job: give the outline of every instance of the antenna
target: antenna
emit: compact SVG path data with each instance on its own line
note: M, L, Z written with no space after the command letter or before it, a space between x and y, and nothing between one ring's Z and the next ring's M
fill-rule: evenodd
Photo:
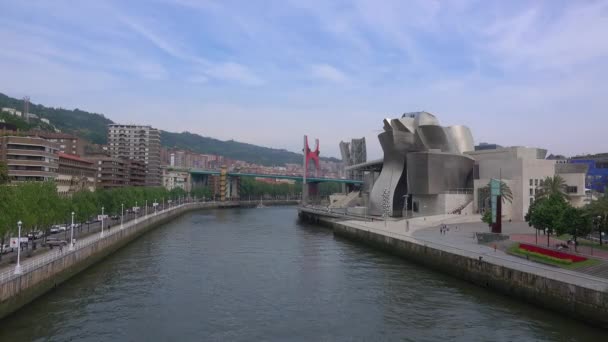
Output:
M23 104L24 106L23 111L23 115L28 123L29 123L29 114L28 116L29 110L29 104L30 98L29 96L25 96L23 99Z

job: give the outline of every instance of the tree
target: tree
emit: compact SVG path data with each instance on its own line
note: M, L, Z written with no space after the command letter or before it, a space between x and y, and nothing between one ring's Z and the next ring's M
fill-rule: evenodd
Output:
M500 181L501 198L503 203L507 202L511 203L513 199L513 195L510 188L504 181ZM479 189L480 200L484 203L488 204L487 207L489 207L488 201L490 201L491 191L491 180L487 185Z
M566 233L572 235L575 243L575 251L576 249L577 236L584 236L590 233L592 226L591 218L585 214L584 210L577 208L568 205L565 209L561 214L560 218L559 223L556 228L559 234L563 234Z
M603 240L602 233L608 230L608 197L605 196L601 198L588 204L585 208L587 215L595 224L598 230L600 241L600 245L603 245Z
M539 198L549 197L553 195L560 196L567 199L566 190L566 184L564 179L559 175L555 175L552 177L547 177L543 180L541 180L541 183L536 194L536 197Z
M5 184L6 184L9 182L8 169L6 163L0 161L0 185Z
M492 225L492 215L491 211L487 210L486 210L483 215L481 219L482 221L483 222L487 224L491 227Z
M549 242L550 234L554 232L560 225L561 215L564 210L569 206L562 196L555 194L548 197L541 198L535 201L529 208L529 210L525 217L526 222L531 226L538 230L543 231L547 233L547 244L549 247Z

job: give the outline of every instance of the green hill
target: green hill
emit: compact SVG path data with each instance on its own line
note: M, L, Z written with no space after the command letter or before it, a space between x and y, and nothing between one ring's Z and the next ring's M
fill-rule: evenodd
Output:
M222 155L228 158L269 166L280 165L287 163L302 163L302 155L282 149L269 148L231 140L224 141L187 132L178 133L161 131L161 144L166 147L172 147L190 150L201 153ZM51 124L64 132L68 132L77 135L97 144L107 144L107 125L114 122L102 114L92 113L78 109L71 110L62 108L53 108L31 103L28 111L50 120ZM0 108L5 107L13 108L22 111L23 107L23 101L0 93ZM324 160L339 161L334 158L324 158Z

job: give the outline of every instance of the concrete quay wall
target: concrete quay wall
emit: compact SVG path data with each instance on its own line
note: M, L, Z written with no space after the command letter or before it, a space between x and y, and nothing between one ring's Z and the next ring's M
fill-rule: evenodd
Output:
M0 319L5 317L93 264L97 262L156 226L171 220L188 211L204 209L239 207L241 206L248 207L250 203L246 202L203 202L186 204L180 208L150 216L146 218L140 218L138 223L126 226L123 230L116 226L103 238L70 252L66 247L60 258L28 271L5 282L0 282ZM298 203L295 201L265 201L264 205L292 205Z
M596 288L577 285L545 276L540 273L527 272L467 256L454 253L420 243L409 241L354 227L340 223L337 219L308 212L300 211L299 215L302 219L317 223L332 228L336 236L341 236L389 252L433 269L477 285L532 304L567 315L571 317L602 328L608 328L608 292L605 287L602 291Z

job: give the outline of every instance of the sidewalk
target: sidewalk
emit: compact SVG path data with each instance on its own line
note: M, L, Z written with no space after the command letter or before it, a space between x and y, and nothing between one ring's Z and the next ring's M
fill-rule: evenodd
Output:
M352 220L340 221L339 223L355 228L369 231L441 250L475 259L482 257L484 261L521 271L530 273L580 286L608 292L608 280L574 271L557 268L533 262L507 254L501 250L477 243L475 232L487 231L487 224L480 222L479 215L468 216L456 215L442 215L425 218L427 219L411 219L408 232L405 220L395 221L381 222L369 222ZM447 224L450 229L445 235L440 233L439 225ZM513 231L520 231L526 228L518 223L510 226Z

